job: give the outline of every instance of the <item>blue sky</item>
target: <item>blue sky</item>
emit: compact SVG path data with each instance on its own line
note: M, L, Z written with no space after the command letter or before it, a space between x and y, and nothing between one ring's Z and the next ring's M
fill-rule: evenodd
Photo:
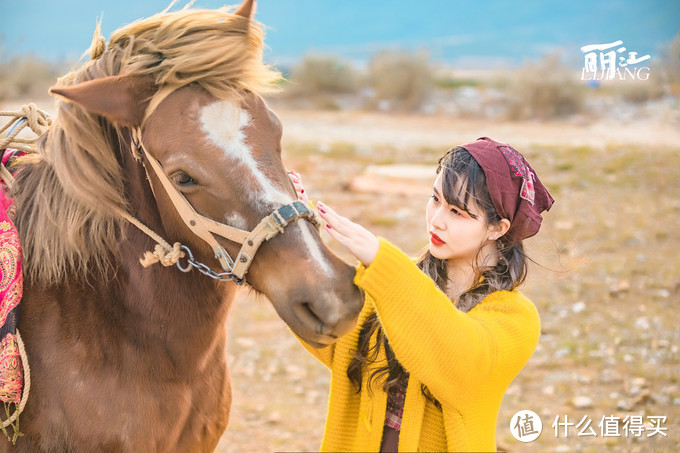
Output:
M671 40L680 29L680 0L654 0L645 2L628 0L590 0L554 1L528 0L520 2L490 0L475 2L451 0L392 1L384 0L352 0L336 1L314 0L261 0L258 4L256 18L268 27L266 59L273 64L290 63L309 53L332 54L351 60L365 60L376 51L385 48L428 49L434 59L456 64L481 65L499 63L515 65L557 49L575 60L581 60L580 46L622 40L628 49L655 56L663 44ZM170 3L165 0L0 0L0 49L4 49L4 56L31 53L52 61L75 60L88 48L97 19L102 16L102 27L105 37L122 25L162 10ZM224 1L196 0L195 7L215 8L224 5Z

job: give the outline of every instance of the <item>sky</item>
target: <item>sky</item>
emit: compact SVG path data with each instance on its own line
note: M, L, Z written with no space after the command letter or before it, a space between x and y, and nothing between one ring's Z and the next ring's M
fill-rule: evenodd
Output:
M680 31L680 0L633 1L629 0L527 0L520 2L493 0L466 1L450 0L391 1L387 0L260 0L255 18L267 26L265 59L272 64L289 65L309 54L334 55L350 61L364 62L377 51L384 49L428 50L432 59L455 65L483 66L504 65L515 66L557 50L574 62L582 59L581 46L622 40L627 49L654 56ZM169 0L0 0L0 61L15 55L33 54L51 61L75 61L88 49L97 20L101 18L103 35L107 37L120 26L160 11L169 4ZM215 8L224 5L224 1L196 0L194 7ZM183 6L186 2L179 0L178 5Z

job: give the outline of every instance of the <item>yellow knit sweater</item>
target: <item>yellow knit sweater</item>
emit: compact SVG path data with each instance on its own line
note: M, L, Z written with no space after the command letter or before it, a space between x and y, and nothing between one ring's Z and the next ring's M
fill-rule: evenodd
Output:
M376 452L380 450L386 409L387 396L380 382L369 391L367 381L372 369L384 365L386 359L382 347L378 365L372 364L364 374L361 393L357 393L346 372L356 348L360 329L367 317L375 310L398 360L410 375L405 399L398 451L496 451L495 435L497 415L506 389L531 356L538 342L540 327L539 316L533 304L518 291L501 291L490 294L478 305L467 313L460 312L429 277L420 271L411 259L387 241L382 238L378 256L368 268L359 265L354 282L366 291L366 301L356 328L333 345L318 349L302 343L314 355L332 370L328 412L321 451L351 451ZM422 395L421 384L425 384L432 394L441 404L441 410ZM375 345L375 335L370 345Z

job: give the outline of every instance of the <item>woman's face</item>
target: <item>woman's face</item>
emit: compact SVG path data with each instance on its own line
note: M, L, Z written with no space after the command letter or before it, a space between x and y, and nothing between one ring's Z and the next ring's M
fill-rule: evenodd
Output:
M450 264L472 265L482 245L488 242L490 233L486 219L483 213L475 203L470 203L469 213L456 206L448 204L443 196L442 185L443 170L436 178L433 189L433 193L428 202L426 212L426 217L429 239L429 251L436 258L448 260Z

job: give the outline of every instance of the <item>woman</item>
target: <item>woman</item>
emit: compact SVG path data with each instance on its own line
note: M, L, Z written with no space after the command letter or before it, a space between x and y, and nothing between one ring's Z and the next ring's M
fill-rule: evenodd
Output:
M327 451L496 451L495 435L498 412L507 387L529 359L538 343L540 323L536 308L518 289L526 277L527 264L522 241L539 232L541 213L551 207L553 199L522 155L509 145L485 138L451 149L440 159L432 195L425 209L429 248L416 263L392 244L343 217L321 202L316 205L330 235L346 248L360 261L354 282L365 291L366 300L356 328L333 345L320 349L304 346L332 370L328 415L321 449ZM306 197L298 174L290 175L300 197Z

